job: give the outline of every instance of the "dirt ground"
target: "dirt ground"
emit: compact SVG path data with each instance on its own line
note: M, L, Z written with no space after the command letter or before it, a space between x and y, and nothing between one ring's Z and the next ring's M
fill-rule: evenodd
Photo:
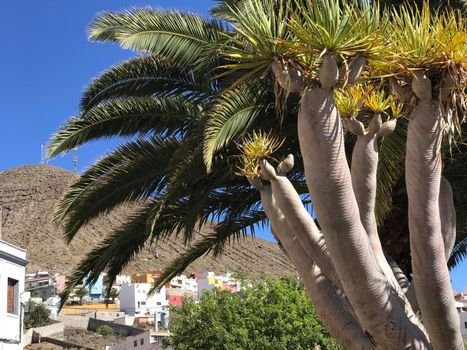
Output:
M65 349L65 348L52 344L44 343L41 343L37 344L31 344L25 347L24 346L24 350L60 350Z

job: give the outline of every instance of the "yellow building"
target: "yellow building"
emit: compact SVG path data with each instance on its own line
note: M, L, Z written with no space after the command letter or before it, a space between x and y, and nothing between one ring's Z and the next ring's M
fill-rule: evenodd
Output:
M93 303L95 304L73 305L74 306L67 305L63 307L62 312L63 315L74 315L85 314L91 312L117 312L121 310L119 304L111 304L97 303Z

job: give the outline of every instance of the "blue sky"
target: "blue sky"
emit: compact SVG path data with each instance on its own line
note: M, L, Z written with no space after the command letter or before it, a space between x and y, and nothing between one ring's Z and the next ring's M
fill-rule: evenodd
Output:
M41 162L41 145L45 146L52 133L71 116L76 112L81 94L85 85L94 77L112 65L133 56L131 51L123 50L116 45L91 43L87 41L86 28L98 12L110 10L114 11L137 7L147 6L185 10L207 15L215 1L201 0L144 1L116 0L77 0L73 1L59 0L24 0L3 2L0 14L0 118L1 122L0 151L0 171L14 167L30 164L35 164ZM78 172L82 171L95 159L117 144L116 140L93 143L78 149ZM451 273L454 288L460 290L467 286L467 261ZM51 160L50 164L73 170L72 154ZM257 233L261 238L272 239L271 235L266 231Z

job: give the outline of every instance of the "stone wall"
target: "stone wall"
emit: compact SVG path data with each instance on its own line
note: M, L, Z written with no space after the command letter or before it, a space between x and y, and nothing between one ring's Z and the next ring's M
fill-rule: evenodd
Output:
M31 344L33 332L39 333L41 337L45 337L63 334L65 326L65 324L60 322L61 323L55 323L50 325L28 329L24 334L24 345L28 345Z
M116 323L107 321L90 318L89 321L88 325L87 330L95 332L98 327L104 325L108 326L113 329L114 333L117 334L124 334L127 336L133 336L138 335L145 332L145 331L138 328Z
M56 320L62 322L69 328L87 329L90 317L91 318L108 321L114 321L118 317L124 316L126 314L123 312L91 312L86 314L68 315L60 315L56 317Z

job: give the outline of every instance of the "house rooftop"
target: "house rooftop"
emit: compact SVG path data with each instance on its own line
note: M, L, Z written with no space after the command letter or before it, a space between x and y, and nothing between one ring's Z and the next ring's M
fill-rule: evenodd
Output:
M2 240L0 240L0 258L2 258L22 266L25 266L28 262L26 259L26 250L22 248L16 246L12 244Z

